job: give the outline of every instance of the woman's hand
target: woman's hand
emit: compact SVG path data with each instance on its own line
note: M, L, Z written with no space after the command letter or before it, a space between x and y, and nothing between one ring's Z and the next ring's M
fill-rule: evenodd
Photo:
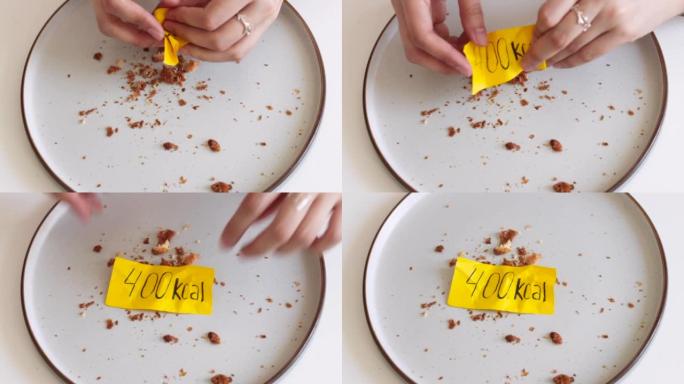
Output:
M332 247L341 241L342 202L340 194L326 193L319 194L315 193L253 193L247 195L236 212L226 226L221 236L221 243L227 247L234 247L252 224L275 213L274 218L270 225L253 240L242 248L241 253L245 255L255 255L273 251L288 252L305 249L309 249L315 252L321 252Z
M102 205L97 195L92 193L58 193L54 195L60 200L66 202L83 222L88 222L93 213L98 213L102 211Z
M143 48L155 45L163 40L164 36L163 28L151 14L133 0L93 0L92 2L100 31L106 35Z
M446 24L447 10L446 0L391 0L398 19L401 37L407 59L411 62L444 74L460 74L468 76L472 73L471 67L458 46L463 44L464 40L468 39L479 45L487 45L487 35L480 0L459 0L460 17L465 34L460 38L450 35L449 29Z
M190 43L181 49L181 53L190 55L201 60L218 62L229 61L239 62L256 44L261 36L276 19L278 15L282 4L282 0L164 0L161 5L171 8L164 23L164 28L173 34L182 37ZM247 33L245 26L238 18L251 25L251 33Z
M547 0L539 10L535 33L536 38L520 64L527 70L531 70L544 60L555 67L564 68L573 67L593 60L622 44L633 41L645 35L667 20L684 12L684 1L680 0L579 0ZM585 32L578 22L578 16L572 8L576 4L577 8L592 24Z

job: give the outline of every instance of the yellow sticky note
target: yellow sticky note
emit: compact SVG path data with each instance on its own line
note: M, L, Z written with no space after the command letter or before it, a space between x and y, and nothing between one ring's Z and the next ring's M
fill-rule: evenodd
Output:
M484 46L478 46L472 42L467 43L464 48L464 53L472 68L472 95L476 94L483 89L505 83L513 79L524 71L519 63L530 45L533 37L534 25L529 25L500 30L488 33L488 44ZM543 62L536 68L540 70L546 69L546 62Z
M210 268L197 266L190 266L176 267L142 264L122 258L116 257L113 267L105 303L109 306L127 309L152 310L177 313L209 315L212 311L212 289L214 281L214 270Z
M164 44L164 65L177 66L179 62L178 55L179 50L184 46L188 44L188 42L181 38L171 34L167 31L165 31ZM162 25L165 20L168 12L168 8L156 8L153 13L158 22Z
M554 288L556 281L556 272L555 268L536 266L524 266L520 267L486 264L459 257L455 266L449 294L447 302L450 306L470 309L489 310L496 310L519 313L540 314L554 314Z

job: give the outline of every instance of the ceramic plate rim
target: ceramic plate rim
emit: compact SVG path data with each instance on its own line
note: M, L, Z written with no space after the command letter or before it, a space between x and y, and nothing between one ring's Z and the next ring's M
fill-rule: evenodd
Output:
M20 294L23 318L28 332L34 345L44 361L46 362L53 372L57 374L62 381L69 384L76 384L76 382L70 380L64 372L60 371L54 363L50 360L37 339L33 331L29 322L25 297L24 292L27 263L34 241L43 226L53 212L61 203L57 202L50 208L40 222L31 238L25 256L22 268ZM270 384L274 383L286 373L299 359L312 338L320 320L327 290L327 273L323 254L316 254L319 257L321 278L320 295L317 305L316 313L311 326L308 330L299 346L295 349L294 353L281 369L280 369L263 384Z
M314 49L320 77L319 81L321 87L317 114L312 126L311 132L302 149L288 169L269 186L262 192L269 192L273 191L281 185L296 169L308 152L319 130L320 124L325 110L327 90L326 85L326 73L323 59L316 39L308 24L298 11L288 0L284 0L283 5L287 7L293 12L297 19L301 22ZM33 55L35 46L42 35L45 29L52 20L66 4L73 0L64 0L62 4L56 9L46 21L36 36L28 53L24 66L21 83L20 95L22 119L25 132L33 150L43 167L60 186L65 190L69 192L75 192L76 190L63 180L59 178L43 157L36 145L31 134L27 121L26 112L24 101L25 82L29 63Z
M611 384L616 383L628 373L636 364L641 358L653 340L658 329L666 306L668 286L668 272L665 252L661 239L655 226L649 215L634 197L629 193L624 194L643 216L648 224L657 243L662 263L663 273L663 291L658 311L653 325L641 346L630 362L605 384ZM422 193L407 193L400 200L389 212L380 225L370 245L365 264L362 284L364 313L367 325L370 332L376 345L385 359L399 376L400 375L405 382L412 384L420 384L412 379L392 359L381 342L371 322L367 299L368 273L368 269L371 257L376 246L376 241L390 219L408 199Z
M662 101L659 113L658 118L655 124L655 129L646 146L636 161L622 177L613 185L604 192L612 192L616 190L634 175L649 154L660 132L665 115L669 93L668 86L668 75L663 52L659 42L654 32L645 35L650 37L657 51L663 82L661 97ZM385 167L402 186L404 189L410 192L418 192L420 191L399 175L397 171L392 167L380 148L373 133L368 112L368 84L370 68L372 62L376 54L380 41L397 17L393 15L382 30L373 46L366 65L363 87L363 112L367 131L376 153L381 160Z

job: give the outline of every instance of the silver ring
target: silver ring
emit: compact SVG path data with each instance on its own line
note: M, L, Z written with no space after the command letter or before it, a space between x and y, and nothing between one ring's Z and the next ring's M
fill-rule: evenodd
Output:
M237 19L243 26L243 36L248 36L252 33L253 29L252 25L243 14L239 14L237 15Z
M578 4L574 4L571 9L575 12L577 19L577 24L581 26L583 30L583 32L585 32L591 27L591 23L589 19L579 8Z

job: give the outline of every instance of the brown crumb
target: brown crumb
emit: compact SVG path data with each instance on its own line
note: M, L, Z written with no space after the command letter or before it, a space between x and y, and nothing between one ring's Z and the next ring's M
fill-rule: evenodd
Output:
M559 345L563 343L563 340L560 334L556 332L550 332L549 336L552 342L555 344Z
M420 115L424 117L428 117L432 115L434 113L440 110L438 109L440 108L432 108L432 109L420 111Z
M448 127L448 135L449 137L453 137L457 134L460 133L460 128L456 128L452 126Z
M179 106L184 106L188 103L183 99L179 99L178 102Z
M93 247L93 252L98 253L100 253L103 247L102 246L98 244Z
M460 325L460 320L457 321L452 319L449 319L448 322L448 329L453 329L458 326Z
M179 262L179 264L185 266L194 264L199 258L199 257L200 256L195 253L190 253L180 257Z
M509 253L512 249L511 242L510 240L506 242L497 246L493 249L493 253L496 255L503 255Z
M178 338L172 335L168 334L167 334L162 337L162 338L164 342L173 344L178 342Z
M107 263L107 267L111 267L113 266L115 262L115 258L110 258Z
M501 244L505 243L509 241L513 241L518 234L517 230L511 229L506 229L508 230L504 230L500 231L498 235L500 244Z
M106 136L109 137L114 136L112 135L116 132L115 131L111 126L107 126L109 127L106 127Z
M228 376L221 374L216 374L218 375L214 375L211 379L211 383L214 384L228 384L232 383L232 378Z
M561 152L563 151L563 147L561 143L557 140L555 139L551 139L549 142L549 144L553 151L557 152Z
M521 99L520 102L521 106L526 106L530 103L525 99Z
M114 321L111 319L106 319L106 329L110 330L111 329L116 325L118 325L118 321Z
M438 253L442 253L444 250L444 246L442 245L437 245L434 249L434 251Z
M568 193L573 191L574 189L574 185L563 181L555 183L553 186L554 191L558 193Z
M527 254L519 256L519 264L522 265L533 265L537 263L541 258L542 256L538 253L529 253L531 254Z
M97 52L93 55L93 59L97 61L101 61L103 57L103 54L101 52Z
M215 152L219 152L221 151L221 147L219 143L215 140L213 139L209 139L207 142L207 144L211 151Z
M175 144L171 142L166 142L162 145L165 150L170 151L174 151L178 150L178 145Z
M220 336L217 333L213 332L208 332L207 336L209 340L212 344L220 344L221 342Z
M505 338L506 342L510 343L515 344L519 343L521 339L515 335L509 334L510 335L506 335Z
M106 72L108 75L111 74L118 72L122 69L121 68L117 66L113 65L111 66L109 66Z
M510 151L516 151L520 150L521 146L517 144L512 142L508 142L506 143L505 144L505 148Z
M553 377L553 380L554 384L570 384L574 382L574 378L570 376L564 374L560 374Z
M450 267L454 267L455 266L457 262L457 258L451 258L453 259L449 260L449 265Z
M170 245L168 240L160 244L158 244L151 249L151 253L154 255L160 255L164 254L169 251Z
M211 190L216 193L226 193L232 190L232 186L231 185L224 182L218 181L211 185Z
M93 305L94 305L94 301L89 301L91 302L81 303L77 306L81 309L86 309Z
M428 309L437 303L436 301L431 301L433 302L424 303L420 304L420 307L423 309Z

